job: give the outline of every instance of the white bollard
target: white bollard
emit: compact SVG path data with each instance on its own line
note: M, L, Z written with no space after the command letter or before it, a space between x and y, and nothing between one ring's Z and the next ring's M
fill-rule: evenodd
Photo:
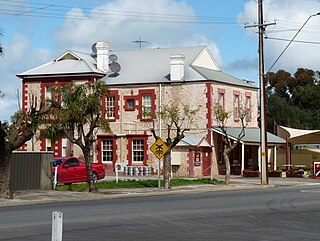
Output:
M57 176L58 166L55 166L55 170L54 177L53 189L56 190L57 180Z
M52 241L62 241L62 237L63 221L63 213L59 211L53 211L52 214Z
M117 164L115 168L116 178L116 183L118 183L118 173L119 169L118 171L118 166Z

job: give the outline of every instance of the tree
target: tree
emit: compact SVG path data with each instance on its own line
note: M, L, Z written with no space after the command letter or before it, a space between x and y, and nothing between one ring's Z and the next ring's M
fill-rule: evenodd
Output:
M247 125L247 123L245 123L245 118L247 115L243 108L240 108L239 112L239 116L241 123L241 129L236 139L237 140L232 140L228 134L226 126L226 124L231 114L231 112L224 111L220 105L216 103L214 106L214 118L216 119L218 127L221 129L222 133L223 133L222 138L224 145L223 152L223 156L226 168L225 179L225 185L229 185L230 184L229 179L230 181L230 161L229 156L232 150L238 145L241 140L245 135L245 128Z
M184 133L189 130L195 116L199 108L195 109L191 109L188 105L184 105L181 110L180 106L174 105L165 105L159 113L160 117L166 125L167 136L164 142L168 146L169 150L167 152L164 156L164 176L163 174L164 182L164 189L171 189L170 181L171 167L171 150L185 137ZM152 128L151 131L153 135L156 140L160 137L156 133L155 128Z
M100 127L106 132L110 132L110 129L108 121L101 117L102 106L101 103L102 96L106 93L107 89L105 83L102 81L95 81L97 82L78 85L74 84L58 87L54 89L54 98L47 101L53 104L53 109L47 116L48 123L43 135L52 140L56 139L62 134L66 136L70 142L78 146L82 150L86 166L86 170L88 178L89 192L98 192L92 173L92 166L93 158L92 153L93 149L93 145L96 140L96 133Z
M275 73L272 72L268 73L266 77L268 82L267 95L267 126L269 131L273 130L274 121L278 124L294 128L307 129L320 129L320 111L319 107L320 103L320 95L319 72L304 68L298 68L296 72L292 75L284 70L280 70Z
M4 123L0 123L0 198L13 199L13 191L11 185L11 155L13 151L21 147L23 144L31 139L35 132L34 131L43 121L43 117L46 113L50 111L50 106L46 106L43 102L38 103L36 98L32 97L29 110L27 111L17 111L13 117L11 118L12 124Z

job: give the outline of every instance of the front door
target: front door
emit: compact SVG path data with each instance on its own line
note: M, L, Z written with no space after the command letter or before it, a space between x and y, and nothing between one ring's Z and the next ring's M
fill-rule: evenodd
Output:
M209 149L204 149L202 152L202 170L203 174L201 175L206 176L210 176L211 174L211 150Z

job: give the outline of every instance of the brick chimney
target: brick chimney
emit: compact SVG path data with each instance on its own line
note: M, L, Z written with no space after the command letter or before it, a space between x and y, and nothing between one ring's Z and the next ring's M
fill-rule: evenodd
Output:
M96 46L97 54L97 59L96 57L97 64L97 68L102 71L107 72L109 71L109 43L107 42L97 42L95 48Z
M184 62L185 56L182 54L173 54L171 55L170 56L170 80L173 81L179 81L184 80Z

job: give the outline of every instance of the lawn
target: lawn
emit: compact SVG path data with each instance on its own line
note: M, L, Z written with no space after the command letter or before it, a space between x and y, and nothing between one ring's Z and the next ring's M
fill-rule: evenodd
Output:
M150 179L148 180L119 180L118 183L116 181L102 182L97 182L97 188L100 189L104 189L127 188L143 188L158 187L158 180L154 179ZM211 184L215 185L223 182L219 181L215 179L212 180L208 178L193 179L189 179L175 178L176 179L171 179L171 186L191 185L204 184ZM88 184L86 183L79 183L81 184L62 185L58 185L56 189L58 190L79 191L83 191L88 190ZM161 186L162 184L162 179L161 181Z

